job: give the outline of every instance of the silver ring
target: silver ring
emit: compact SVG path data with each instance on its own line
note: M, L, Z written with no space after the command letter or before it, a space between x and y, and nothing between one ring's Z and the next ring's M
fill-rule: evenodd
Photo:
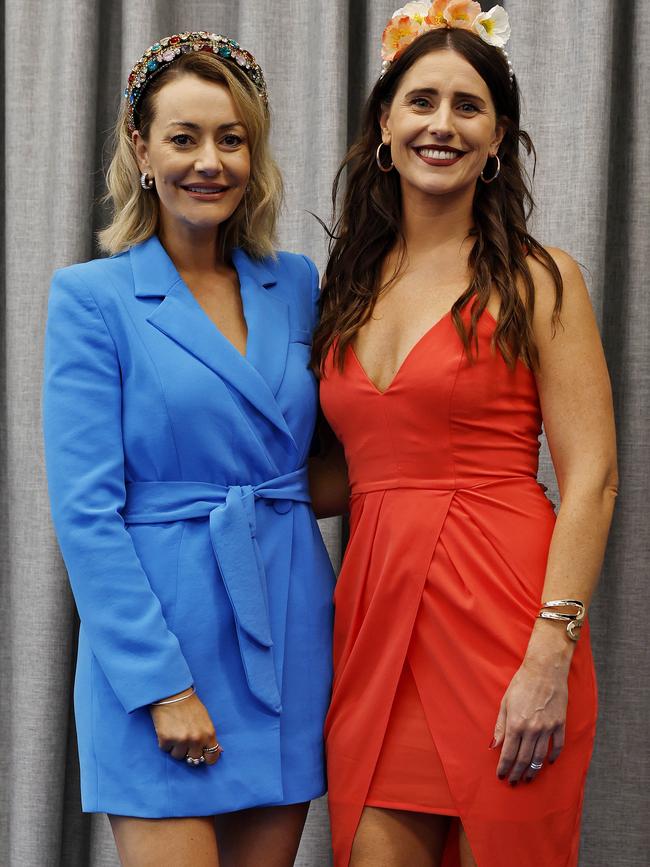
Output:
M531 762L529 767L535 771L539 771L543 766L543 762Z
M203 749L203 753L208 753L210 754L222 751L222 749L221 745L217 742L214 746L210 747L204 747Z

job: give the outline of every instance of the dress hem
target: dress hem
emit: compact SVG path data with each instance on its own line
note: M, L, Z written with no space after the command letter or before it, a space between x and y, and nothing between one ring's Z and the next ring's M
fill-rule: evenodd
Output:
M386 809L391 809L430 814L434 814L452 817L460 818L458 811L452 812L450 808L438 808L429 806L417 805L408 803L384 801L372 799L365 801L364 806Z

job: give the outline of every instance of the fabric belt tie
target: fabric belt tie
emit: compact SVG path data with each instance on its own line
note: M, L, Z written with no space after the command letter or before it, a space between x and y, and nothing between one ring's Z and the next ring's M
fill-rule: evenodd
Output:
M210 483L178 481L126 482L126 504L122 514L126 524L149 524L208 517L212 547L234 614L241 657L250 691L263 705L276 714L281 711L281 697L276 675L268 607L266 575L256 536L255 499L277 501L276 512L283 514L290 510L293 502L310 502L306 467L255 485L238 485L224 486Z

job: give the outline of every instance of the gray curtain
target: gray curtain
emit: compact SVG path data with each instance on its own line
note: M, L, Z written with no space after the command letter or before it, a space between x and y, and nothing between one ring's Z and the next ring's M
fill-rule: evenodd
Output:
M105 817L80 815L73 721L70 706L76 627L73 605L49 521L41 444L39 403L43 329L49 280L53 268L94 256L93 234L105 217L95 201L101 193L105 143L130 65L155 38L187 29L208 29L233 35L256 54L267 76L273 106L275 151L286 178L287 199L281 232L282 247L310 254L322 267L327 253L323 233L308 210L327 217L332 174L357 128L360 106L379 70L379 38L398 0L283 2L204 0L113 0L3 0L5 59L2 89L4 225L0 240L6 264L0 313L5 400L0 411L0 456L2 597L0 601L0 863L12 867L112 867L118 863ZM621 490L601 585L591 613L601 701L599 733L588 785L583 826L582 867L630 867L649 863L648 789L650 782L647 715L650 710L649 659L646 621L650 594L647 503L650 469L649 271L650 134L648 101L650 18L642 0L549 0L506 1L513 27L511 57L524 94L524 122L538 148L536 235L541 241L569 250L584 266L599 320L612 376L619 433ZM314 803L297 864L304 867L330 864L325 805ZM323 524L333 558L338 561L341 537L336 521ZM542 478L553 487L548 455L542 461Z

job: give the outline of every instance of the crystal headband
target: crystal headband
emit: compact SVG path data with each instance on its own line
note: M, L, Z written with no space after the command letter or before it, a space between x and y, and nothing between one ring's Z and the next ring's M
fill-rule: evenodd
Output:
M267 89L262 71L251 53L241 48L237 41L222 35L199 30L199 32L187 32L162 38L147 49L135 65L130 73L124 95L128 105L128 125L131 132L135 129L134 112L148 82L159 72L183 54L202 51L211 53L222 59L234 62L256 87L265 105L268 105Z
M493 7L487 12L482 12L479 3L472 0L435 0L431 4L427 2L410 2L394 12L382 35L382 76L387 71L393 61L419 36L429 31L442 28L467 30L473 33L486 43L500 50L507 62L511 82L515 73L504 46L512 34L506 9L498 5Z

